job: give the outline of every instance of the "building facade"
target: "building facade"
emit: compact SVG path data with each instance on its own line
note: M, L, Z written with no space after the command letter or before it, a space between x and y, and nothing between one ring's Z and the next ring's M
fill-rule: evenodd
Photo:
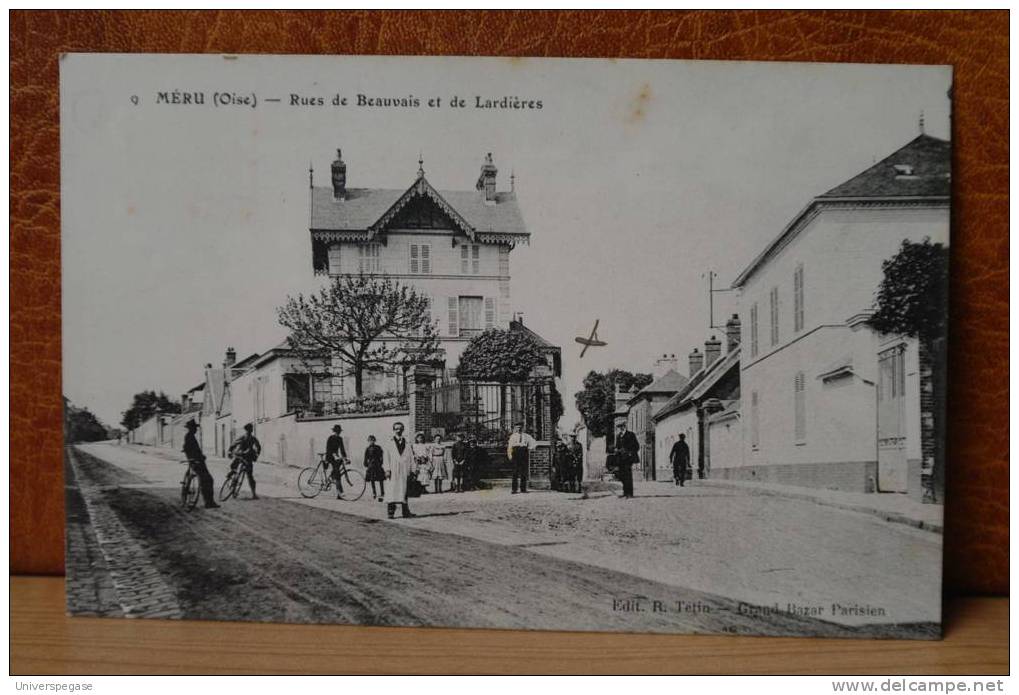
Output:
M331 187L311 186L310 229L313 273L332 278L363 274L383 276L411 286L428 299L442 354L448 368L454 366L471 338L489 328L511 328L510 253L519 244L528 244L530 236L525 227L512 183L509 191L497 191L497 169L488 153L473 190L438 190L426 179L422 161L410 187L391 189L349 187L347 167L339 150L331 168ZM400 375L391 371L365 387L368 392L398 390ZM332 389L338 399L353 392L353 377L337 377Z
M921 437L921 363L916 340L878 334L868 324L883 275L882 262L894 256L904 240L949 243L950 142L922 135L849 181L812 200L736 280L743 325L742 386L743 466L726 471L732 477L850 490L919 493L921 471L933 462L923 460Z

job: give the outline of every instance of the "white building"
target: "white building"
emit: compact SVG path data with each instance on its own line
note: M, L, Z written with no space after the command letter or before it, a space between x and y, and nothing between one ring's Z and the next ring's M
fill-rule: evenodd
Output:
M813 199L732 283L738 290L743 330L741 368L743 459L740 466L726 469L723 476L858 491L871 490L920 493L920 467L932 465L932 458L921 453L921 372L916 341L876 333L867 324L882 276L882 262L896 254L904 240L949 243L950 143L924 134L850 180Z
M447 366L455 366L469 339L489 328L509 329L511 320L510 275L510 253L516 245L529 243L530 236L525 227L512 184L509 191L496 190L497 171L490 154L486 157L474 190L436 190L426 178L421 162L415 180L406 188L384 189L347 187L347 168L339 151L331 169L331 187L311 187L310 231L314 274L332 277L363 274L384 276L412 286L428 297ZM394 374L365 390L395 390L398 375ZM353 393L352 377L334 385L336 398Z

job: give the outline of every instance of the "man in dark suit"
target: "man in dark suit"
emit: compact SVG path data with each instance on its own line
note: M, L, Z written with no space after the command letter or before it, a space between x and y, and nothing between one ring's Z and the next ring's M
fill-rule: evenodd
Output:
M685 440L685 434L680 434L679 439L673 446L670 453L670 459L674 473L674 482L680 486L684 486L685 480L689 477L690 463L690 450L688 445Z
M615 448L617 463L617 474L623 485L623 498L630 498L634 496L633 489L632 466L639 461L639 443L635 434L627 429L625 422L620 422L617 426L617 430L615 442Z
M195 435L198 425L193 418L184 425L187 430L183 444L183 452L198 476L201 494L206 508L219 508L214 498L214 482L206 464L206 458Z

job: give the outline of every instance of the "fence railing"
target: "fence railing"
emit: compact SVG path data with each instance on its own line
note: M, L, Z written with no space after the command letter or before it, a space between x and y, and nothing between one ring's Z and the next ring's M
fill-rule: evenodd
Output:
M448 434L462 432L482 443L505 442L515 423L523 423L525 431L540 439L547 438L544 410L548 408L547 386L540 383L494 383L459 381L447 375L427 392L431 413L432 426L443 429Z

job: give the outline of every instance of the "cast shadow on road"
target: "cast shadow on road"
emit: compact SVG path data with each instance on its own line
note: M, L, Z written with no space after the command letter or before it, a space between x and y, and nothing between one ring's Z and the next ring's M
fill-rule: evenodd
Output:
M477 510L463 510L459 511L438 512L430 513L415 513L415 518L424 518L441 517L456 516L466 514L471 514L476 513Z

